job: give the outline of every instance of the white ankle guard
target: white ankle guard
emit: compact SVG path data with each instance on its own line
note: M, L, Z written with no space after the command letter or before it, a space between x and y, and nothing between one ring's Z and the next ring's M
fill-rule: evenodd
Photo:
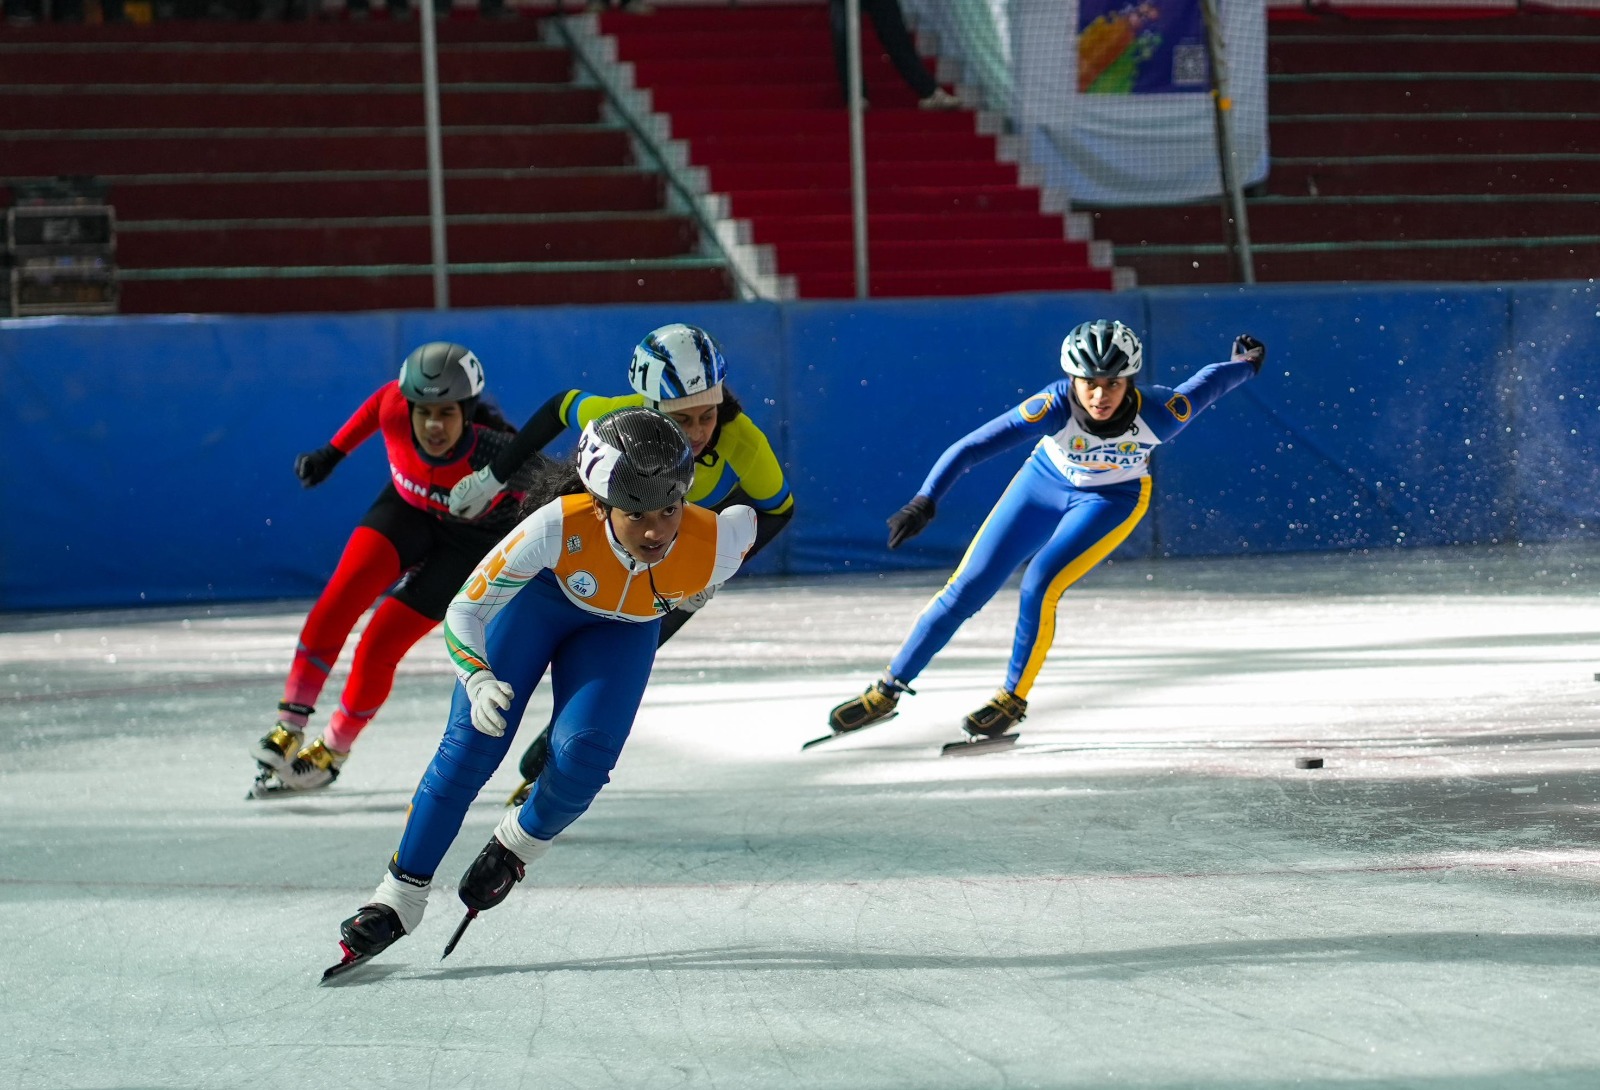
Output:
M507 810L494 833L495 838L521 860L525 865L533 863L548 850L552 842L535 838L524 830L517 819L518 810Z
M417 886L402 882L389 873L386 873L369 902L387 906L395 911L406 934L412 934L420 924L426 909L430 886Z

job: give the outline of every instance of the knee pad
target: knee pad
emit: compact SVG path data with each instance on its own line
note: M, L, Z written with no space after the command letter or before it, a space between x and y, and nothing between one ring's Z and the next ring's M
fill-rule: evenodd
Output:
M583 730L568 738L560 745L553 748L549 766L551 771L576 785L597 790L605 785L620 756L622 742L601 730Z
M620 755L622 741L598 730L587 730L565 740L562 744L553 748L551 757L518 815L521 827L527 834L542 840L553 838L585 812L599 791L609 780L609 774Z

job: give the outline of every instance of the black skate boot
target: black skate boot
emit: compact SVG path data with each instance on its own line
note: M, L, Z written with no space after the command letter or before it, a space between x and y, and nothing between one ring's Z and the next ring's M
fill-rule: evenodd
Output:
M941 749L941 754L947 756L972 755L1010 748L1018 739L1019 735L1009 730L1026 717L1027 701L1002 688L981 708L965 717L962 725L967 737L963 740L946 744Z
M886 674L870 686L862 695L833 708L829 715L830 734L813 739L803 744L801 749L808 749L843 735L892 718L897 714L896 706L900 695L905 692L914 695L914 691L898 680Z
M833 708L829 716L829 724L837 734L848 732L891 718L897 714L897 702L901 693L911 693L915 692L894 678L876 680L862 695Z
M507 807L520 807L528 798L533 784L538 778L549 759L551 725L547 724L543 730L526 749L519 763L519 771L523 778L522 782L507 800Z
M392 907L375 903L369 903L361 907L355 915L341 923L341 960L324 971L320 981L327 983L371 959L391 945L406 933L398 915Z
M341 935L344 945L353 953L362 957L371 957L383 951L406 933L399 917L393 908L386 905L370 903L361 907L355 915L341 923Z
M962 729L971 737L978 740L998 738L1026 717L1027 701L1001 688L983 707L965 717Z
M525 866L522 860L507 848L496 837L492 837L463 876L458 891L461 902L475 912L490 909L501 903L525 874Z

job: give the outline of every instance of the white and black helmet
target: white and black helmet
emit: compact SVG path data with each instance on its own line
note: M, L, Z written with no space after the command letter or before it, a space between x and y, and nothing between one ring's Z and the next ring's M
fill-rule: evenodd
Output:
M447 342L431 342L422 345L412 351L403 362L398 379L400 390L407 400L415 404L435 404L451 402L470 402L481 395L485 387L484 370L478 358L465 346Z
M1089 379L1116 378L1132 378L1142 369L1142 344L1131 328L1119 321L1100 319L1079 324L1064 339L1061 349L1061 367L1070 376Z
M727 367L716 340L703 328L675 322L652 331L635 348L629 368L629 380L634 390L645 398L647 405L669 412L722 402Z
M656 411L640 407L618 409L589 423L582 432L577 449L578 472L584 487L607 504L627 512L638 513L659 510L680 503L693 482L694 470L692 447L681 429L673 420Z

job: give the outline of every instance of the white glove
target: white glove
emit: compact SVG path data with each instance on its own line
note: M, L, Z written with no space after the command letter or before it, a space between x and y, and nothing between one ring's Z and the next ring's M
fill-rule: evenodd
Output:
M490 670L485 669L472 674L465 683L465 689L471 704L471 721L475 729L488 736L497 738L503 736L507 725L503 712L510 706L514 693L512 686L497 679Z
M483 514L503 488L503 482L498 479L490 466L486 466L461 479L451 490L448 501L450 512L455 516L466 519L475 519Z
M691 614L697 611L713 598L720 585L711 585L697 593L686 598L679 604L678 609L685 613Z

